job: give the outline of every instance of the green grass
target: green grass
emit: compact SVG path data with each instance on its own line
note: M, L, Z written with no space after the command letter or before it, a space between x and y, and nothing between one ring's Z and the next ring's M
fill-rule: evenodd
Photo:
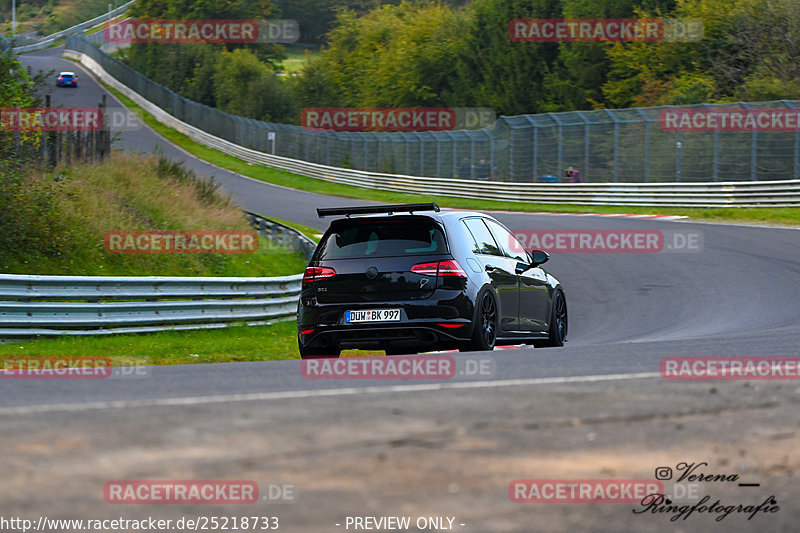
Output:
M302 233L307 237L315 242L319 242L320 236L323 232L315 228L313 228L299 224L293 222L275 218L276 217L270 217L270 219L279 222L296 230Z
M284 45L285 51L287 58L282 63L283 70L288 73L299 73L304 69L308 61L319 57L320 53L319 48L315 48L311 49L306 47L295 45Z
M137 360L144 364L160 365L294 359L298 359L296 321L290 320L263 326L237 326L213 330L181 331L87 337L72 337L19 341L0 345L0 358L14 356L84 356L107 357L113 360Z
M423 198L427 201L434 201L444 207L481 210L507 210L527 212L592 213L662 214L686 216L701 221L769 224L795 226L800 224L800 208L692 208L609 206L587 206L567 204L545 204L484 200L473 200L439 196L406 194L366 189L319 180L264 166L247 163L227 154L205 146L162 124L121 93L106 85L107 89L114 94L133 112L158 133L173 143L199 158L231 171L270 183L322 194L392 203L418 202Z
M236 326L210 330L178 331L102 336L78 336L16 341L0 345L0 368L4 359L12 356L41 357L108 357L116 364L120 362L143 365L166 365L298 359L296 321L290 319L263 326ZM346 357L383 355L383 351L369 350L345 350L341 354Z
M105 249L104 236L112 231L247 231L252 229L240 209L206 182L198 180L179 165L160 158L115 152L111 158L97 164L84 164L31 173L19 184L7 208L13 211L0 226L7 232L3 237L9 246L0 247L0 273L60 275L263 276L282 276L301 273L307 263L303 257L287 248L276 246L260 237L258 249L252 253L173 254L112 253Z

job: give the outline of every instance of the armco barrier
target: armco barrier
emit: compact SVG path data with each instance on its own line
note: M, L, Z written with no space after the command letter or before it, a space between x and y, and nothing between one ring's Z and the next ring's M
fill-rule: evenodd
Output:
M316 243L302 233L295 229L270 219L266 218L254 213L246 212L253 228L266 238L268 242L276 243L301 254L306 260L310 260L316 248Z
M365 188L425 195L520 202L558 204L692 207L787 207L800 205L800 180L675 183L597 183L563 184L512 183L450 178L439 178L396 175L338 168L268 154L247 148L210 134L177 119L107 73L93 58L82 52L67 49L64 55L78 60L104 82L123 93L162 123L209 147L225 152L248 162L261 164L322 180Z
M259 278L219 277L116 277L94 276L45 276L0 274L0 338L69 335L95 335L187 329L219 328L237 323L260 324L295 315L303 275Z

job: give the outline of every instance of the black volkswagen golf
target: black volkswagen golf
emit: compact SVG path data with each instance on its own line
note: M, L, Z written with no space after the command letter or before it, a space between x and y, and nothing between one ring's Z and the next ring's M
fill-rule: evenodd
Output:
M302 357L338 356L343 348L382 349L389 355L410 354L441 349L490 350L498 343L543 346L562 346L567 336L567 306L563 288L558 281L541 267L550 257L543 251L526 252L508 229L492 217L482 213L457 211L442 212L435 203L317 209L320 217L337 216L322 238L304 274L297 319L299 349Z

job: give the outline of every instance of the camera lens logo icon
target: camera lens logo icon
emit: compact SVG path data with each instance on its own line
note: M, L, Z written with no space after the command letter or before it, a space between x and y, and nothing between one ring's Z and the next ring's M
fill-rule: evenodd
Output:
M670 467L659 467L655 469L655 478L658 480L669 480L672 478L673 472Z

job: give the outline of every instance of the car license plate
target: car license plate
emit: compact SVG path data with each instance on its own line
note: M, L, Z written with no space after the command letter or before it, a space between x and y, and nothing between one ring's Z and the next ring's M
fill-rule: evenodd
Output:
M393 322L400 321L400 309L380 309L376 310L360 310L346 311L344 319L345 323L357 323L380 322Z

